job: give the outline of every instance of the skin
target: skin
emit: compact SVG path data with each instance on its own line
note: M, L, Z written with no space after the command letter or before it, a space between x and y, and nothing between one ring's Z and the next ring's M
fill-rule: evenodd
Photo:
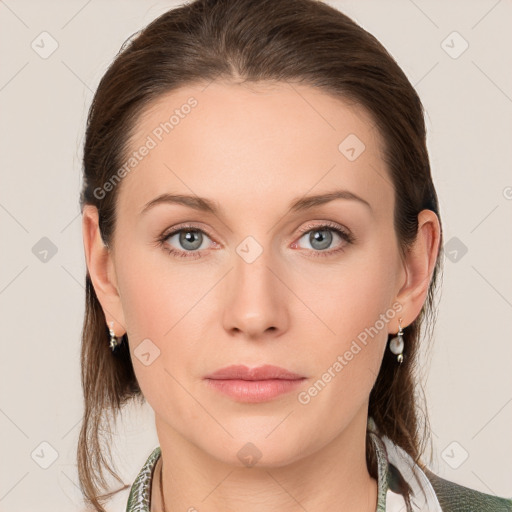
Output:
M117 337L127 332L135 373L146 400L155 412L156 429L162 452L153 481L151 510L161 510L158 482L162 465L166 510L249 511L374 511L377 503L377 480L370 478L364 454L369 395L378 373L389 334L414 322L425 301L439 247L440 227L436 214L426 209L419 214L418 240L402 259L393 225L394 191L382 158L382 140L370 116L360 107L307 86L282 83L246 85L219 81L207 85L191 85L159 97L138 121L132 140L133 151L141 146L154 128L193 95L199 103L119 184L118 215L113 247L108 251L99 237L96 208L87 205L83 214L84 247L88 269L107 321L113 321ZM240 403L206 386L204 376L230 364L275 364L307 377L297 390L262 403ZM364 330L395 304L403 307L306 406L298 401L298 393L311 387ZM166 246L190 254L176 234L159 247L155 241L161 234L188 221L205 232L197 258L174 257L164 250ZM163 192L197 195L217 201L222 211L217 215L197 211L182 205L162 204L139 216L145 204ZM364 198L372 208L353 200L340 199L294 214L287 208L294 199L344 188ZM311 237L325 220L347 229L357 238L351 245L331 231L332 241L323 252ZM365 143L365 151L351 162L337 148L350 133ZM258 241L263 253L250 264L235 251L248 235ZM148 337L161 354L146 367L133 351ZM263 454L255 466L246 468L236 454L249 441Z

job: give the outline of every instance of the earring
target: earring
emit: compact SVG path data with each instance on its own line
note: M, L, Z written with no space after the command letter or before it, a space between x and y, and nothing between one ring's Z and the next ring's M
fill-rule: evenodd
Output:
M115 322L111 321L109 330L110 336L110 347L113 353L117 346L118 346L122 343L122 339L120 342L118 339L115 334L113 327L114 327L114 323Z
M401 325L402 320L400 317L399 322L399 330L396 336L391 339L389 343L389 348L393 354L397 355L397 360L400 365L403 361L403 352L404 346L403 335L403 331Z

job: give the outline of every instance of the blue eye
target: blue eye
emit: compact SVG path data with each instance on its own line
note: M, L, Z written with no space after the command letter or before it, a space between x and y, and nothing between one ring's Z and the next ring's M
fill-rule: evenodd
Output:
M191 257L195 258L202 257L197 252L203 244L204 238L209 236L203 231L193 226L183 226L164 235L158 240L165 250L171 254L178 257ZM169 239L176 236L177 236L177 242L185 249L183 250L177 249L173 247L169 247L166 243Z
M299 230L303 234L299 240L306 238L311 247L308 251L315 257L327 257L339 252L345 250L346 246L353 243L356 239L354 235L335 224L325 223L314 225L310 224ZM197 259L202 257L200 251L204 250L203 244L205 240L210 238L209 235L197 227L192 225L186 225L174 230L163 234L158 238L157 243L173 256L181 258L193 258ZM327 250L331 245L337 236L339 238L345 242L338 248ZM168 241L173 237L177 237L177 242L183 249L177 248L170 245ZM295 241L291 246L295 248L299 245ZM212 242L213 246L219 247L219 244Z
M300 231L305 234L299 239L301 240L305 238L312 248L312 255L316 257L319 256L329 256L339 252L345 250L346 245L352 244L355 240L355 237L350 233L333 224L324 224L320 225L308 225ZM332 250L328 250L336 236L344 241L341 247ZM293 247L297 246L296 242Z

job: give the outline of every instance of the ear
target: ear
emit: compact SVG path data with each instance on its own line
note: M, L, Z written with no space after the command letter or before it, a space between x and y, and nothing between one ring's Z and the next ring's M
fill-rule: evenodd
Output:
M407 252L403 260L403 268L405 272L405 280L395 299L402 305L402 312L397 316L395 334L398 330L398 318L402 318L402 328L411 324L418 316L425 302L438 254L441 234L440 222L435 212L425 209L418 214L418 228L417 237L413 244Z
M88 271L94 288L99 301L102 307L109 328L112 321L114 330L116 336L121 336L126 332L125 321L117 285L117 281L111 252L109 248L104 244L100 234L99 225L99 216L97 208L88 204L83 207L82 224L82 229L85 257Z

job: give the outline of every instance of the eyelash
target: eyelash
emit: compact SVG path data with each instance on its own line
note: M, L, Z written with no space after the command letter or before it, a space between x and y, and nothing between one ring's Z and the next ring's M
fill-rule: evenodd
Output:
M180 251L170 247L166 244L166 240L172 236L183 231L195 231L200 232L212 238L209 233L193 225L184 225L170 232L164 232L157 240L157 245L163 248L166 252L175 257L182 258L193 258L197 259L203 256L198 256L198 251ZM319 225L308 225L298 231L301 233L300 239L305 234L311 231L323 231L327 230L332 231L339 235L347 244L352 244L357 240L355 236L349 232L332 223L327 222ZM327 251L319 251L311 250L314 257L328 257L338 253L344 251L346 247L342 246L340 248Z

